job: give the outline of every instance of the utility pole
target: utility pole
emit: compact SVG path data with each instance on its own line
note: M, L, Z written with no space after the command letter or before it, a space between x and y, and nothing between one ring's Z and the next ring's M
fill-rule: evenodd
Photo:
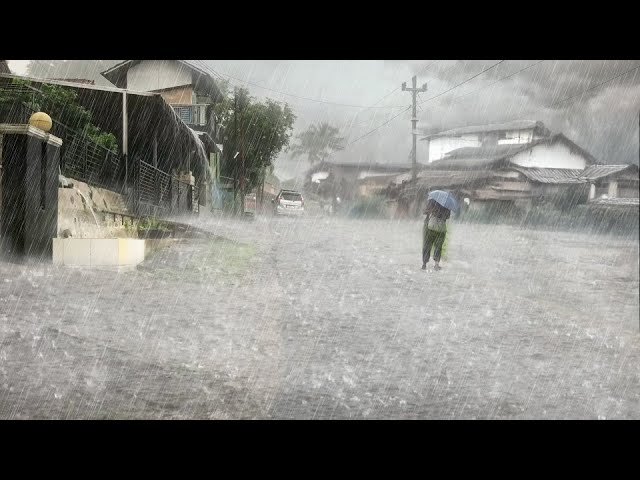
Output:
M421 88L417 88L417 76L412 76L412 88L406 88L406 82L402 82L402 91L410 91L412 94L412 169L412 185L416 192L416 197L417 197L417 182L416 183L417 175L417 120L418 122L417 113L417 93L427 92L427 83L423 84ZM416 199L416 210L418 207L419 203L417 198Z
M417 89L417 76L412 76L412 88L406 88L406 82L402 82L402 91L410 91L412 94L412 135L413 139L412 154L412 181L415 182L417 175L417 152L416 148L417 140L417 120L417 93L427 92L427 87L426 83L421 87Z

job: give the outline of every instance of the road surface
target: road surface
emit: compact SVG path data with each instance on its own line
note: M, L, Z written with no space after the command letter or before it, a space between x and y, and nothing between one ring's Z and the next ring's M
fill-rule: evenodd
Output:
M152 256L133 273L68 269L51 265L0 263L0 418L167 419L556 419L565 418L614 419L640 418L640 343L638 301L638 238L518 230L513 227L451 224L449 254L440 272L421 271L420 222L354 221L338 218L259 218L252 222L211 218L200 223L222 239L181 242Z

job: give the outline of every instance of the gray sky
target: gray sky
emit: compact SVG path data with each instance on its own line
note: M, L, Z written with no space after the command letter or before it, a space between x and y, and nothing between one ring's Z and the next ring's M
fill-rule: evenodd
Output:
M434 131L461 126L525 119L542 121L554 132L561 132L589 151L602 163L638 163L638 118L640 106L640 69L609 80L639 65L640 61L604 61L506 60L460 86L456 86L493 65L500 60L342 60L338 61L322 60L206 60L196 62L231 80L232 84L246 86L256 97L288 102L297 114L296 134L314 123L326 121L340 128L350 145L334 156L333 160L352 162L407 163L411 147L411 111L401 112L411 103L411 95L400 88L402 81L410 85L412 75L418 74L418 85L427 83L428 91L419 95L418 129ZM303 159L292 160L284 152L276 163L276 174L283 180L299 174L308 168ZM418 142L418 162L426 160L426 147L424 142ZM18 72L27 64L10 61L9 66ZM354 140L388 121L388 123L360 140ZM452 88L451 92L436 96Z

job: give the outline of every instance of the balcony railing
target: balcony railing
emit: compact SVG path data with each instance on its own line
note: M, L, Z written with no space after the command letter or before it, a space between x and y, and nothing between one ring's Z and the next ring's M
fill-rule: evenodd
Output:
M193 104L189 105L177 104L171 104L172 107L176 113L182 120L182 121L188 125L194 125L203 126L207 124L207 104Z

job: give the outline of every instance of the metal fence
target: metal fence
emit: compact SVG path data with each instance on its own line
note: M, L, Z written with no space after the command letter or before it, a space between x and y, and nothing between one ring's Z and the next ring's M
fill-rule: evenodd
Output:
M97 143L83 131L76 130L57 120L55 120L51 133L63 140L60 155L60 163L61 173L65 176L94 185L118 191L122 191L124 176L122 157ZM3 104L0 108L0 123L7 123L26 124L31 116L36 110L28 104L16 100ZM32 91L37 89L28 86L7 84L2 86L2 92L15 94L22 91Z
M139 159L134 162L134 195L136 214L143 216L152 216L157 217L190 212L199 213L199 191L198 187L190 185Z
M68 130L64 135L61 153L61 170L63 175L97 186L118 191L122 190L124 175L122 157L96 143L86 135Z
M96 186L124 193L125 171L123 157L98 144L83 131L76 130L56 120L52 133L63 140L60 160L61 172L64 176ZM129 197L129 203L133 205L138 215L153 216L163 216L182 213L199 213L200 189L182 181L141 160L134 160L133 165L133 176L134 183L133 198ZM35 110L27 104L17 101L5 102L0 105L0 123L26 123ZM30 86L6 84L0 87L5 92L15 93L38 90Z

